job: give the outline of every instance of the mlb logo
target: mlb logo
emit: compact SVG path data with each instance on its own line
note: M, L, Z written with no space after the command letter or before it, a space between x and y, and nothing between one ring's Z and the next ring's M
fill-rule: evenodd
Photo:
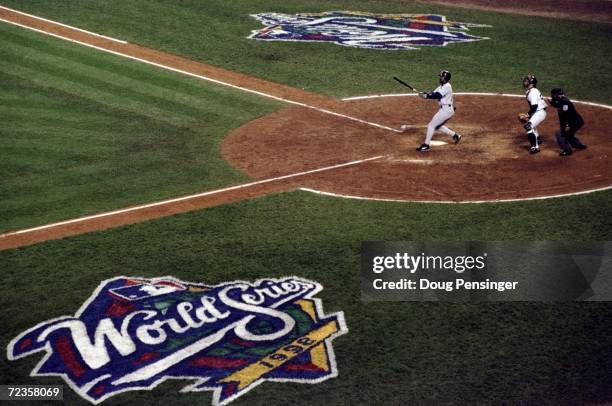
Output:
M136 301L159 296L167 294L186 290L186 287L174 281L160 281L153 284L149 283L143 283L117 288L108 290L111 294L119 298L130 301Z

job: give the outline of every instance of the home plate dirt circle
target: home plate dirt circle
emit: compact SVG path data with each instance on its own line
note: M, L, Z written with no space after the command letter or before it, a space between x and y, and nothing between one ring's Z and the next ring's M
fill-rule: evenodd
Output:
M423 141L426 125L437 108L437 103L403 95L391 95L345 100L339 113L395 128L405 123L411 127L402 134L303 107L289 107L250 122L229 134L221 145L221 153L233 166L258 179L276 177L378 156L376 160L300 177L300 187L325 193L349 197L411 201L466 202L527 199L576 194L608 188L612 185L612 138L609 130L612 125L612 107L576 102L577 108L587 123L578 135L589 148L561 158L554 135L559 126L556 110L549 106L547 119L539 128L543 139L542 152L534 155L528 155L529 144L516 113L528 110L524 97L515 95L455 94L456 114L446 125L464 136L457 146L447 136L437 133L433 139L440 142L428 153L419 153L414 149Z

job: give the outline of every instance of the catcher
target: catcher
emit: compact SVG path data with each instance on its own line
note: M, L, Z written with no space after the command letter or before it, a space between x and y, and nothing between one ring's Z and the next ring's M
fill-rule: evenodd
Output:
M583 126L584 121L580 114L576 111L574 104L565 96L562 88L553 88L551 91L551 102L552 106L558 109L558 113L560 125L560 129L555 135L559 146L561 150L560 156L568 156L572 154L572 147L578 150L582 150L587 148L576 136L577 131Z
M537 79L533 74L528 74L523 79L523 85L526 90L526 97L530 108L527 114L519 114L519 121L522 123L527 135L531 146L529 150L530 155L540 152L539 146L540 142L539 137L539 133L537 129L538 125L543 122L546 117L546 111L547 105L539 90L537 88Z

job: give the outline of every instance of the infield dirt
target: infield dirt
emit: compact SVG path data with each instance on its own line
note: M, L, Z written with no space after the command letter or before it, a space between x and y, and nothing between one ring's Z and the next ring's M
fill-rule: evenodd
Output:
M558 157L559 150L554 135L558 128L557 114L554 108L548 107L548 117L539 129L543 139L542 152L535 155L528 155L529 142L516 118L518 112L527 110L525 98L496 95L456 95L457 112L447 125L464 136L457 146L448 137L436 133L434 139L448 142L427 153L419 153L414 150L423 140L426 125L438 107L436 103L413 97L385 97L346 101L347 108L352 114L396 128L405 123L412 126L406 133L400 134L343 121L338 118L296 108L288 108L249 123L230 134L222 144L223 155L234 166L257 178L306 170L310 167L380 155L381 159L303 179L301 186L330 193L367 198L419 201L455 202L512 200L569 194L604 188L611 184L612 165L609 158L612 153L606 126L612 111L598 106L578 104L578 108L588 124L579 134L590 147L569 157Z

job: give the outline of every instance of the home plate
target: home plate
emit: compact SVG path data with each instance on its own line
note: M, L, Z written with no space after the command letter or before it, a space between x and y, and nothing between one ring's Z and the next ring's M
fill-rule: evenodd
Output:
M449 143L442 141L431 141L430 144L432 146L439 146L446 145Z
M430 159L422 159L424 158L416 159L398 158L391 156L390 155L387 159L388 162L393 163L409 163L422 164L429 165L434 163L434 161Z
M398 160L395 162L405 162L419 164L430 165L434 163L434 161L425 159L426 160L420 159L405 159L403 160Z

